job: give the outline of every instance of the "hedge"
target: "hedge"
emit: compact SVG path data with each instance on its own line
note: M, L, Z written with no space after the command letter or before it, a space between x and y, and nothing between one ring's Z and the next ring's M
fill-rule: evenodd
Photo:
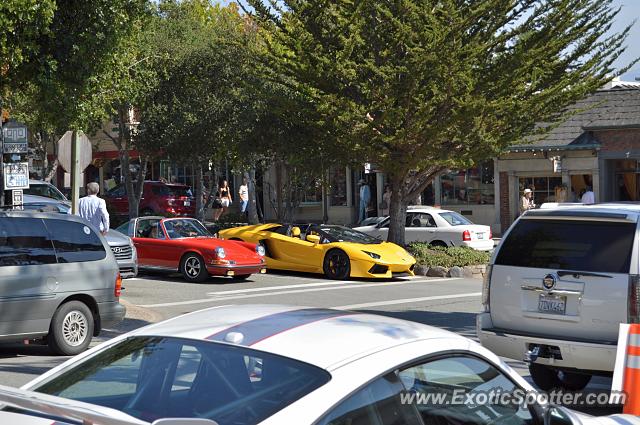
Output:
M416 259L418 265L422 265L430 267L439 266L449 268L456 266L460 267L485 264L489 262L491 254L485 251L479 251L466 247L448 247L430 246L429 244L421 242L415 242L408 245L407 249Z

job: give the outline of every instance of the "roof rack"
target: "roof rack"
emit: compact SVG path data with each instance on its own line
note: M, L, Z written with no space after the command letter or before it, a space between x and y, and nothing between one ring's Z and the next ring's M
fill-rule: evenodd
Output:
M85 425L149 425L150 423L130 416L123 412L110 408L54 396L36 392L0 385L0 403L5 406L9 406L30 412L53 416L62 420L66 419L75 422L81 422ZM215 421L202 418L164 418L154 421L151 425L218 425Z

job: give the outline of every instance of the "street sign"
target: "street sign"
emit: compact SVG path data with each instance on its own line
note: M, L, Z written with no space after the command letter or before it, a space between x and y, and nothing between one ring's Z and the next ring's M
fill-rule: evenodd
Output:
M4 140L3 153L9 154L12 153L28 153L28 148L27 127L21 124L10 122L3 127Z
M29 189L29 173L28 162L17 162L15 163L4 163L4 190L23 189Z
M72 136L73 132L68 130L58 142L58 159L60 164L67 172L71 172L72 164L71 158ZM80 170L84 171L88 165L90 165L92 161L92 146L87 136L83 132L78 132L79 146L79 160Z
M22 189L18 189L16 190L12 190L12 204L15 210L22 210L23 208L23 191Z

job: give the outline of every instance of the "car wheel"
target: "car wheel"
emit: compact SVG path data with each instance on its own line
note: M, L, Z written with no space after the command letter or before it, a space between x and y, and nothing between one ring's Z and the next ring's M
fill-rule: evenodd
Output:
M180 266L180 270L186 280L190 282L202 282L209 277L203 258L199 254L193 253L187 253L182 259Z
M561 383L562 388L572 391L578 391L583 390L587 386L591 379L591 375L572 372L563 371L559 371L558 376Z
M323 264L323 271L327 278L339 280L347 280L350 276L350 260L348 256L344 251L337 249L332 249L325 256Z
M533 381L539 388L545 391L550 391L554 389L561 389L573 391L578 391L584 389L588 384L591 379L591 375L569 372L556 369L546 366L534 363L529 366L529 370Z
M90 343L94 332L94 320L92 312L87 305L79 301L71 301L61 305L56 311L52 319L48 336L48 344L50 348L55 354L69 356L78 354L86 350Z
M436 247L442 247L446 248L448 246L445 242L441 241L434 241L430 243L431 246Z

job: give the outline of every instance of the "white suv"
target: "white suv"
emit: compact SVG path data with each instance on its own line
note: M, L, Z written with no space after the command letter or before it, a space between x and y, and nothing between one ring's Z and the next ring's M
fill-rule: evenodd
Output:
M640 205L624 204L602 204L590 206L572 206L528 211L511 226L493 256L483 287L484 312L477 316L477 333L482 345L502 356L528 361L532 379L543 390L558 388L577 390L586 387L592 375L610 375L614 368L618 332L620 323L636 323L640 321L639 237Z

